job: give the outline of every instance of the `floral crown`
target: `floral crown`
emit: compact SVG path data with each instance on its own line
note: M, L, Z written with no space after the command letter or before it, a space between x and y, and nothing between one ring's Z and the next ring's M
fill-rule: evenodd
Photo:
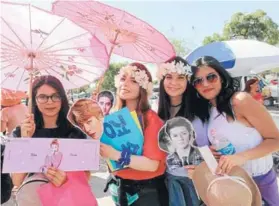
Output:
M171 61L173 62L164 63L160 64L158 69L157 72L157 78L161 81L166 74L174 73L178 73L180 75L190 75L192 74L191 67L188 65L184 66L186 65L184 63L180 61L176 63L174 62L176 61Z
M120 82L121 76L126 73L130 73L131 75L139 85L141 87L146 90L148 95L151 95L153 90L153 86L152 82L149 81L149 78L146 72L146 71L138 69L136 66L128 65L129 66L122 67L119 72L118 75L115 76L115 87L118 88Z

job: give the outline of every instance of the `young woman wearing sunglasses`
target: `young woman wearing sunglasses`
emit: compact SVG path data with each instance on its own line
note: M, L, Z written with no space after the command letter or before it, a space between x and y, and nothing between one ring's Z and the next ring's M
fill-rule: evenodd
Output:
M208 122L208 138L211 143L218 138L220 142L225 139L231 143L235 149L235 153L230 155L221 155L212 149L214 154L220 157L216 174L222 174L229 173L232 168L237 165L241 166L253 177L259 188L263 199L267 204L272 206L278 205L279 199L276 175L272 167L273 165L271 153L279 150L279 132L271 116L265 108L248 94L244 92L238 92L239 86L239 82L232 78L226 70L221 65L217 60L212 57L206 56L197 60L195 66L192 67L193 74L191 78L191 84L195 87L198 99L194 104L194 109L202 117L207 118Z

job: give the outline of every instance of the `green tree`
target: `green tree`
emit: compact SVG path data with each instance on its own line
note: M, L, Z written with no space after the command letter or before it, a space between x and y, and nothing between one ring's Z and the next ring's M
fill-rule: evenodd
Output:
M279 33L278 24L273 21L265 12L261 10L256 10L258 11L252 13L246 14L239 12L234 14L231 18L229 22L224 25L223 32L222 34L215 33L211 36L207 36L203 41L203 45L216 41L235 39L254 39L266 42L270 44L275 45L279 43Z
M89 89L89 85L86 85L82 87L78 90L81 92L85 92Z
M74 93L87 92L88 88L89 90L89 85L85 85L85 86L79 88L73 89L70 91Z
M153 85L155 85L159 84L159 81L157 80L153 80L152 84L153 82Z
M177 55L183 57L187 55L190 51L191 50L187 47L187 43L184 39L180 39L170 38L170 41L173 45L175 49Z
M109 90L113 92L117 91L114 85L114 78L117 74L118 73L120 68L128 64L127 62L122 62L120 63L114 63L110 64L109 69L106 71L103 82L101 84L101 90Z
M208 36L204 38L203 43L204 45L217 41L222 41L227 40L225 37L220 35L221 34L215 33L211 36Z

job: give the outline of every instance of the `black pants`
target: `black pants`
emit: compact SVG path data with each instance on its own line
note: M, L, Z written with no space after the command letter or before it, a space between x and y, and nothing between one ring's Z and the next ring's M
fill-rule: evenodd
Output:
M165 183L165 178L164 176L160 176L149 180L143 180L139 181L131 180L125 180L117 178L110 178L107 183L105 191L108 187L109 184L114 183L119 184L119 180L121 185L119 188L118 192L120 199L119 201L123 203L124 206L128 203L125 203L121 200L122 195L128 193L131 195L136 194L134 193L138 194L139 198L132 204L130 206L169 206L168 193ZM121 204L117 205L118 206Z
M132 204L129 206L169 206L168 201L160 201L160 198L166 198L166 195L165 197L159 196L157 189L153 188L143 188L145 189L141 189L141 191L137 194L139 195L139 199L137 200ZM120 205L115 205L118 206Z
M161 206L159 197L160 198L158 194L157 189L153 188L144 188L137 194L139 195L139 199L134 203L130 206Z
M3 159L4 145L1 144L1 204L2 204L8 201L10 198L13 186L11 178L9 174L2 174Z

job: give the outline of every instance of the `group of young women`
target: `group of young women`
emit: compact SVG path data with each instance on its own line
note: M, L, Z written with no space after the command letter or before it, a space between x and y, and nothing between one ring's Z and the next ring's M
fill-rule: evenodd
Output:
M165 121L178 116L186 118L191 121L197 134L196 141L198 146L211 145L212 137L211 130L222 129L222 134L234 145L236 153L232 155L224 155L219 157L219 164L216 172L220 174L228 173L235 165L241 166L253 177L259 188L263 199L267 205L276 205L279 201L278 190L275 173L272 168L272 160L271 153L279 150L279 132L271 117L264 107L255 100L248 93L238 91L239 85L220 64L215 58L205 56L199 59L191 67L183 58L175 57L160 65L157 76L160 80L160 92L158 113L151 110L149 105L148 98L152 91L152 78L150 73L144 65L139 63L133 63L120 69L119 75L114 79L117 90L116 97L116 110L126 107L131 111L136 111L142 123L144 138L143 156L129 155L125 163L128 169L112 172L106 186L110 191L117 187L117 192L114 198L115 205L130 206L197 205L202 204L195 191L190 175L195 169L195 165L170 169L166 163L167 154L158 148L158 133ZM63 86L54 76L41 76L33 84L33 95L32 100L33 114L27 115L21 126L14 131L14 136L22 137L79 138L87 138L84 134L70 124L66 117L69 109L68 102ZM46 178L56 186L62 186L67 180L67 174L63 171L49 167L45 174ZM100 151L102 157L116 160L121 159L121 152L108 145L102 144ZM14 185L19 186L27 174L12 174ZM211 148L214 155L220 155Z

